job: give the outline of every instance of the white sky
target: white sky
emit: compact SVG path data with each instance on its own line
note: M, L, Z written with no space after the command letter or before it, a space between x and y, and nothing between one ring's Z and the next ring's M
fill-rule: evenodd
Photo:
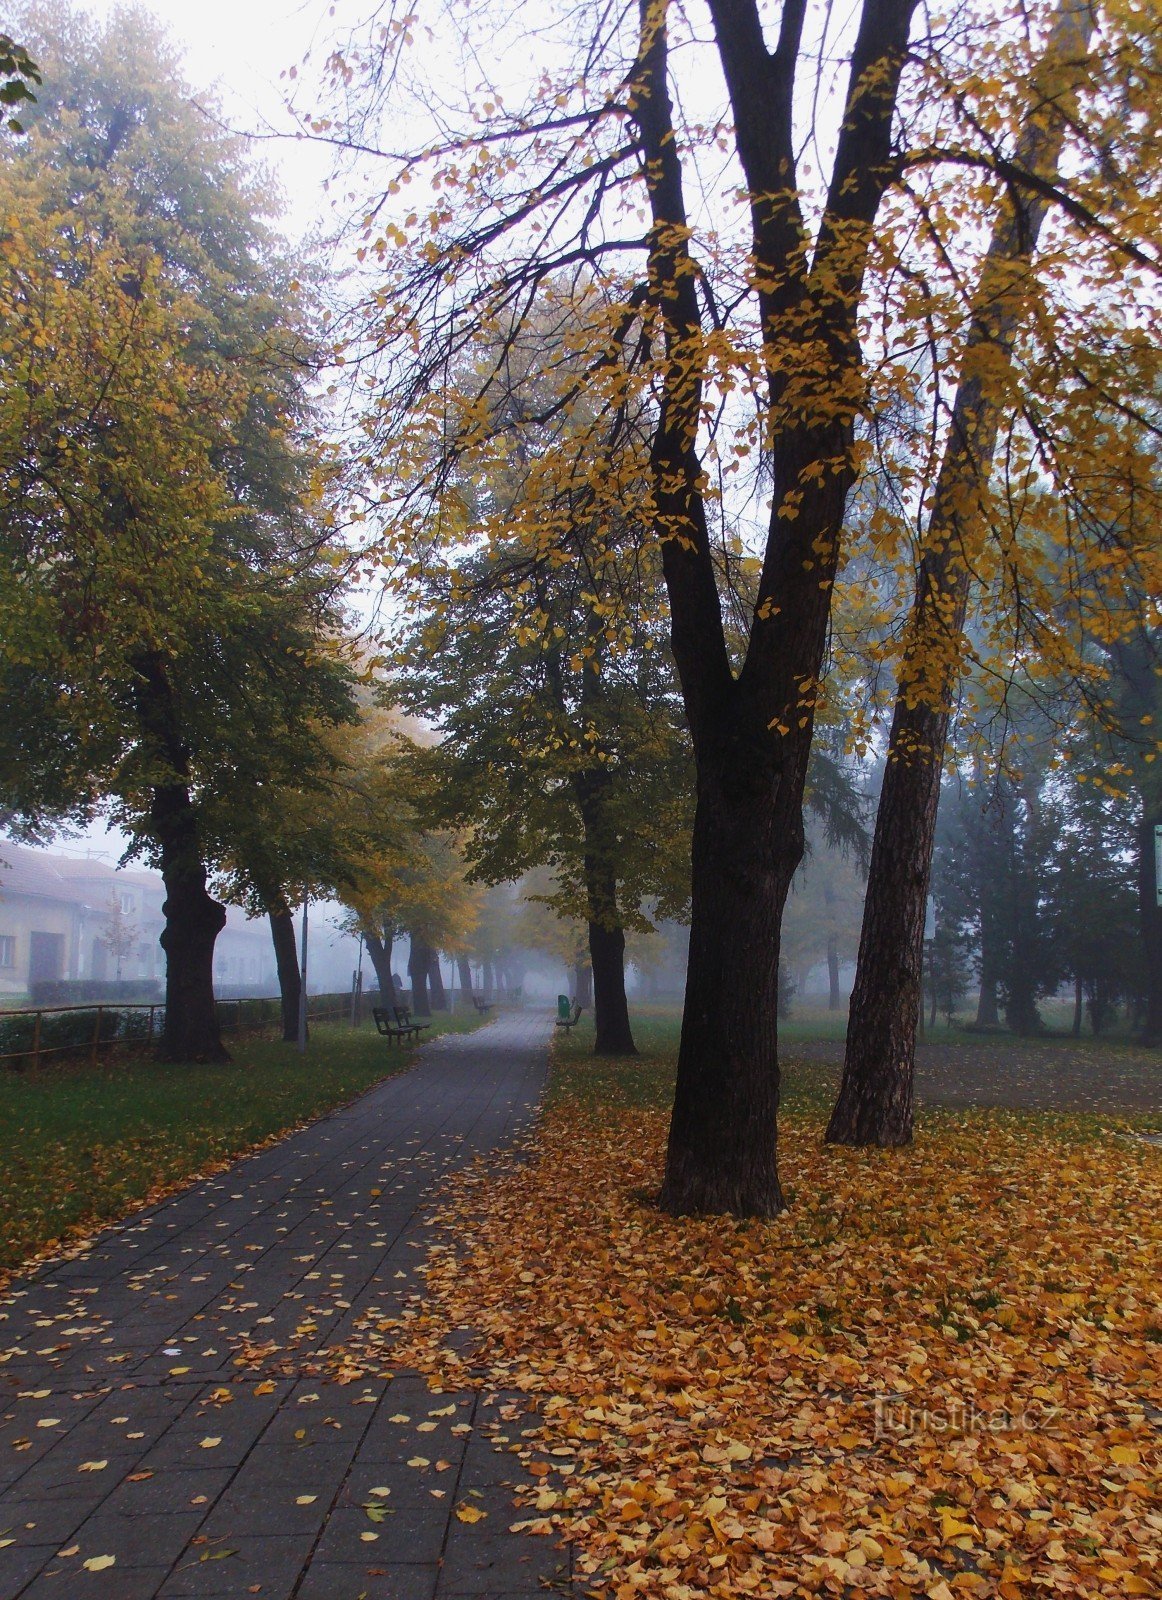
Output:
M284 105L289 82L279 76L300 64L313 48L321 56L336 24L333 12L356 18L367 8L362 1L332 6L328 0L156 0L136 0L161 21L185 56L185 75L194 91L216 86L224 109L238 131L276 131L288 137L266 140L256 148L259 158L278 172L288 201L285 226L292 235L307 231L321 216L327 203L322 187L331 161L326 149L291 136L295 124ZM118 0L72 0L75 9L101 18L118 8Z

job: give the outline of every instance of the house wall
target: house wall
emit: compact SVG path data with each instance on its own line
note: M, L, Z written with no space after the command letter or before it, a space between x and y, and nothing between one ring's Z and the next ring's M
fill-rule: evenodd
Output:
M29 963L33 933L45 933L63 937L63 959L61 976L70 976L77 953L77 921L73 907L46 900L39 901L31 897L13 896L0 899L0 938L12 939L12 964L0 966L0 992L11 994L27 993L29 978Z

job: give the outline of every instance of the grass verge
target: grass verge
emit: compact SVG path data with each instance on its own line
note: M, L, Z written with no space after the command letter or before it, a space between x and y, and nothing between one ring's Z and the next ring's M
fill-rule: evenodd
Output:
M314 1025L307 1055L277 1041L248 1037L228 1039L234 1061L224 1065L170 1066L128 1054L90 1064L47 1066L36 1072L0 1074L0 1278L59 1242L91 1232L96 1226L121 1217L138 1205L357 1096L377 1082L407 1068L412 1049L389 1045L369 1023L354 1031L344 1025ZM486 1018L433 1017L432 1033L472 1030Z

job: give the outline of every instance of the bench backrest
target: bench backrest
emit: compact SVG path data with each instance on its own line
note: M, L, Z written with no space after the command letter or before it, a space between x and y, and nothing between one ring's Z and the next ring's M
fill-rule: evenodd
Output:
M411 1025L411 1015L410 1011L407 1007L393 1006L394 1015L398 1025L406 1027Z

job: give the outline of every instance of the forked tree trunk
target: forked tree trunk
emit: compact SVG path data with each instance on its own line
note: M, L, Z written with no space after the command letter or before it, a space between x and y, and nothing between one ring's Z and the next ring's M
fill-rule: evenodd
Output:
M652 222L647 279L665 349L663 388L650 454L652 509L670 604L671 638L697 763L698 797L693 837L690 954L675 1098L660 1205L673 1213L712 1212L773 1216L783 1207L776 1156L779 924L803 847L802 799L846 501L855 473L854 420L863 386L858 317L874 221L891 171L892 120L915 0L866 0L861 8L827 204L811 250L799 198L793 109L806 6L784 4L773 49L755 0L708 0L715 38L730 98L736 149L749 191L753 262L767 380L764 438L774 491L745 662L736 670L728 647L698 451L704 393L704 327L668 73L667 7L640 0L640 46L627 96L640 141Z
M280 992L283 1042L297 1042L301 980L293 915L284 897L272 894L263 896L272 935Z
M364 932L364 943L378 982L380 993L384 1004L390 1007L396 1003L397 998L391 964L394 939L394 933L385 927L381 936L376 933Z
M878 808L840 1094L825 1135L829 1142L859 1145L901 1146L912 1139L914 1052L921 1000L923 930L943 763L953 695L960 675L962 639L983 496L991 471L1001 417L999 390L988 387L1007 376L1023 314L1027 271L1048 206L1043 198L1009 199L994 228L974 303L974 313L925 542L890 737L888 763ZM1069 95L1076 64L1086 51L1094 19L1086 0L1061 0L1039 71L1045 77L1044 96L1018 139L1017 165L1046 177L1055 175L1066 124L1062 115L1046 115L1046 106Z
M431 1013L428 992L428 980L430 951L425 942L413 934L410 939L408 971L412 997L411 1009L415 1016L430 1017Z

